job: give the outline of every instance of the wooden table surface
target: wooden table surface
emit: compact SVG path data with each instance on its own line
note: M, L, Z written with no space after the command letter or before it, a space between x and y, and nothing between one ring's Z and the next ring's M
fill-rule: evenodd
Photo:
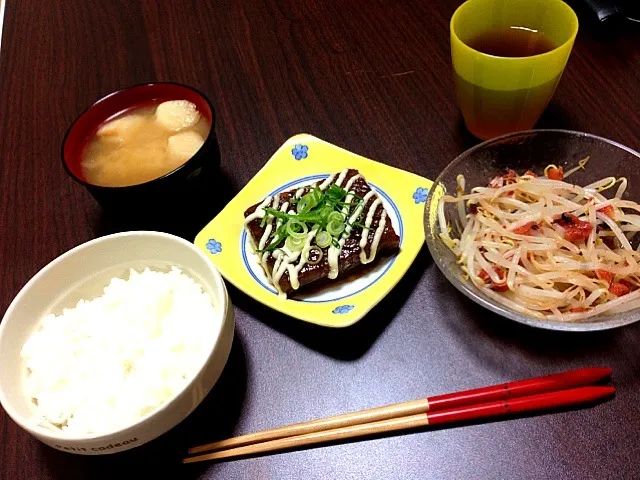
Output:
M82 457L51 450L21 431L0 408L0 478L9 480L97 478L348 479L640 478L640 324L613 331L589 334L565 334L534 330L506 321L470 303L446 282L424 249L400 285L361 322L345 330L322 329L285 317L256 303L234 288L230 290L237 322L235 343L222 379L198 410L173 431L150 444L127 453L101 457ZM203 90L215 104L224 180L211 189L212 200L187 219L162 227L190 239L234 192L238 191L289 136L305 131L360 154L432 178L458 154L475 142L463 129L452 91L448 21L460 0L429 2L410 0L316 0L68 1L8 0L0 66L0 313L32 275L62 252L97 236L127 228L146 228L107 218L85 190L66 176L58 156L62 137L77 114L99 97L129 84L158 80L182 82ZM612 366L617 398L592 409L371 440L220 464L180 465L181 454L192 444L311 418L588 365ZM614 37L599 37L583 25L561 84L540 125L592 132L640 149L640 35L631 28L617 30Z

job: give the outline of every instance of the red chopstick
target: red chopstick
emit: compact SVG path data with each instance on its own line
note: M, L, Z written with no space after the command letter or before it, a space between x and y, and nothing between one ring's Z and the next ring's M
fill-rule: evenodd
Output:
M210 460L218 460L261 453L288 450L329 442L338 442L368 436L447 424L505 416L521 413L530 413L550 409L559 409L593 403L605 399L615 393L615 388L610 386L588 386L551 392L474 405L470 405L444 410L388 419L377 422L353 425L345 427L283 438L210 453L184 459L183 463L192 463Z
M452 393L356 412L296 424L265 431L248 434L191 448L189 454L201 453L273 440L291 436L306 434L389 419L469 405L503 400L593 384L610 376L613 371L609 368L584 368L567 372Z
M611 368L594 367L575 370L491 386L429 397L429 411L449 409L459 406L475 404L548 392L594 384L609 377L612 373Z
M548 409L561 409L565 407L595 402L615 394L615 388L611 386L587 386L577 388L515 398L504 401L496 401L474 405L470 405L439 411L427 413L429 425L438 425L484 419L492 417L531 412Z

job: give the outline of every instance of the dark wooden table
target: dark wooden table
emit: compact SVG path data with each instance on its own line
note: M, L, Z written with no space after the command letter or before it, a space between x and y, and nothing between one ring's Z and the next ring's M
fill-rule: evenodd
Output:
M640 478L640 324L614 331L589 334L564 334L530 329L502 319L470 303L445 281L424 249L401 284L361 322L346 330L320 329L283 316L260 305L231 288L237 324L234 347L222 379L198 410L172 432L139 449L114 456L84 457L53 451L21 431L0 408L0 478L8 480L100 478L356 479ZM341 0L92 1L8 0L0 61L0 313L29 278L60 253L94 237L126 228L146 228L107 218L86 191L66 176L58 156L63 134L76 115L98 97L126 85L153 80L180 81L203 90L215 103L224 174L224 201L241 188L288 136L305 131L361 154L433 178L453 158L476 141L465 133L453 96L450 69L448 20L460 1ZM593 409L399 436L219 464L180 465L180 457L191 444L307 419L586 365L607 365L615 369L616 399ZM640 35L631 29L618 29L613 37L597 35L583 26L559 89L540 125L594 132L640 149ZM190 238L214 215L221 201L213 200L187 219L163 228Z

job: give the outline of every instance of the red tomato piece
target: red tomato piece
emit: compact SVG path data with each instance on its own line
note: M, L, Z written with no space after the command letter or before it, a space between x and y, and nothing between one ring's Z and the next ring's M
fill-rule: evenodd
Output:
M585 307L574 307L569 310L572 313L580 313L588 311L589 309Z
M536 178L539 176L536 173L530 170L527 170L524 175L532 176L532 177Z
M508 291L508 287L506 281L506 274L504 270L500 267L494 267L494 270L498 275L501 280L497 283L492 281L490 276L484 269L479 272L478 277L482 279L485 284L489 284L490 288L498 292L503 292Z
M578 242L587 239L594 227L588 222L580 220L573 214L568 213L558 216L560 217L554 220L565 229L565 240L572 242Z
M523 234L521 235L527 234L531 230L537 225L536 222L532 221L528 222L521 226L513 230L513 233L518 234Z
M613 219L615 214L615 211L613 206L612 205L608 205L601 209L600 208L600 212L609 217Z
M554 180L563 180L564 173L563 171L563 167L560 167L556 168L552 168L548 169L546 174L547 178Z
M617 282L613 282L609 288L609 292L616 296L622 296L627 294L630 292L630 288L623 284L624 283Z
M608 283L609 285L613 281L614 275L610 272L603 270L600 269L595 271L598 278Z
M568 241L573 243L585 240L588 238L593 228L592 225L586 222L581 222L581 225L570 226L565 228L565 239Z

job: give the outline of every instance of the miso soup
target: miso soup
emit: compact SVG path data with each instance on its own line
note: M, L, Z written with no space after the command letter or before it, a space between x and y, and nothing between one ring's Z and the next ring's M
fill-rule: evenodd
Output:
M95 185L115 187L139 184L158 178L174 170L186 162L202 147L211 127L210 122L199 112L194 104L185 100L176 100L153 105L146 105L129 109L108 120L100 126L83 150L81 164L83 175L88 182Z

